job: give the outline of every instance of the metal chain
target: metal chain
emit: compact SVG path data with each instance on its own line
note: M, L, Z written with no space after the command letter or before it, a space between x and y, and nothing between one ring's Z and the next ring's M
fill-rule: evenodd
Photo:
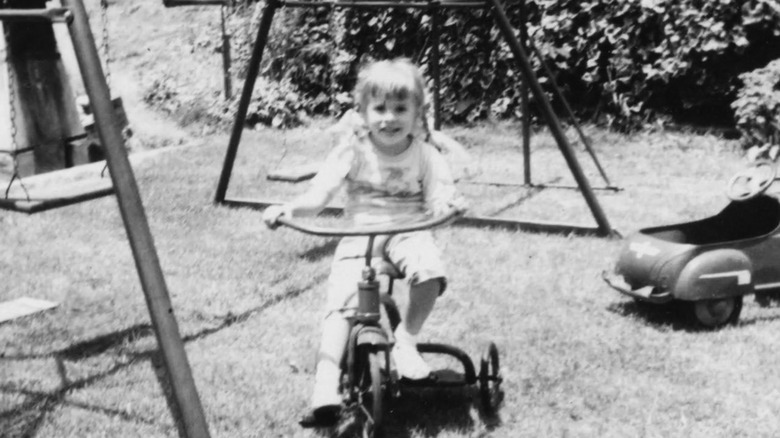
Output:
M103 58L105 66L105 74L106 82L108 86L110 95L111 83L111 78L110 63L111 61L109 49L109 36L107 12L108 8L108 0L100 0L101 18L101 28L102 32L101 39L101 47L103 54Z
M5 198L7 199L14 180L18 180L24 192L27 202L31 200L27 189L23 182L19 173L19 163L16 155L18 151L16 117L16 110L15 101L16 97L15 82L15 73L11 62L10 49L10 33L7 25L3 23L3 35L5 39L4 50L4 60L7 69L8 87L8 94L10 122L11 149L9 153L11 156L13 164L13 173L11 178L5 191Z
M110 98L111 94L111 70L110 65L111 61L109 47L110 43L108 25L108 18L107 14L108 10L108 0L100 0L101 39L101 51L103 52L104 74ZM104 166L100 173L100 177L104 178L108 169L108 160L105 160ZM125 133L123 130L123 138Z

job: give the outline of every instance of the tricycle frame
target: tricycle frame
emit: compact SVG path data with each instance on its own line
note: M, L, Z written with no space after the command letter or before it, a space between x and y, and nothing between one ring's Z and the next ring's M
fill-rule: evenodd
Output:
M387 293L382 295L376 270L372 265L374 240L377 235L391 235L431 228L454 220L460 214L453 209L449 214L418 223L392 227L366 227L361 229L339 230L308 226L280 217L278 223L305 233L322 236L368 236L362 280L358 282L357 305L354 314L347 318L350 323L349 336L345 356L342 363L342 388L347 408L363 414L363 434L370 437L382 435L383 405L388 395L394 394L402 387L463 387L479 383L483 402L482 410L487 414L494 414L500 399L499 393L502 380L498 367L498 350L494 343L489 343L485 357L495 359L488 362L483 358L479 377L471 359L464 351L451 345L439 343L419 343L417 347L420 353L448 355L458 360L463 368L463 378L459 380L439 380L434 376L419 381L393 377L390 365L390 351L393 345L392 332L400 321L399 311L391 297L393 280L399 278L391 274ZM381 324L381 307L385 308L389 321L390 331ZM368 383L363 379L370 375Z

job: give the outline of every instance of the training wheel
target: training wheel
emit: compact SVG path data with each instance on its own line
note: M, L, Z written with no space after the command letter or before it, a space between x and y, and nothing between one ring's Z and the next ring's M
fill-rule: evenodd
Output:
M701 300L693 302L693 310L694 316L698 323L709 328L717 328L729 324L733 324L737 322L742 309L743 297L739 296L716 299Z
M763 193L772 183L776 177L776 168L773 162L768 160L759 160L748 168L735 174L730 180L727 187L727 195L731 200L738 201L743 201L751 199Z
M502 380L500 374L499 354L496 345L491 341L487 349L481 359L480 364L480 369L478 378L479 386L480 399L483 409L486 414L491 415L495 413L500 402L501 392L500 387Z

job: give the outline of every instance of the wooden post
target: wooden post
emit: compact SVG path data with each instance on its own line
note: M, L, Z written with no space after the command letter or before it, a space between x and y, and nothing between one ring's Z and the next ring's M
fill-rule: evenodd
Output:
M3 149L15 149L14 155L19 165L19 174L23 176L62 169L68 166L67 141L84 135L71 83L60 55L51 22L42 21L6 22L8 39L4 44L7 51L4 89L9 101L7 111L2 117L15 127L16 134ZM11 1L9 7L45 9L45 0Z

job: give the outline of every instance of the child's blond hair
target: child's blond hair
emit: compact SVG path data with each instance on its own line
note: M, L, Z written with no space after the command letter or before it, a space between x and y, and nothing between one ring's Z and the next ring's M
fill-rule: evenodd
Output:
M398 58L391 60L376 61L363 68L359 74L353 97L358 112L363 115L369 98L393 98L404 99L411 96L422 129L427 132L425 94L425 84L421 71L407 58Z

